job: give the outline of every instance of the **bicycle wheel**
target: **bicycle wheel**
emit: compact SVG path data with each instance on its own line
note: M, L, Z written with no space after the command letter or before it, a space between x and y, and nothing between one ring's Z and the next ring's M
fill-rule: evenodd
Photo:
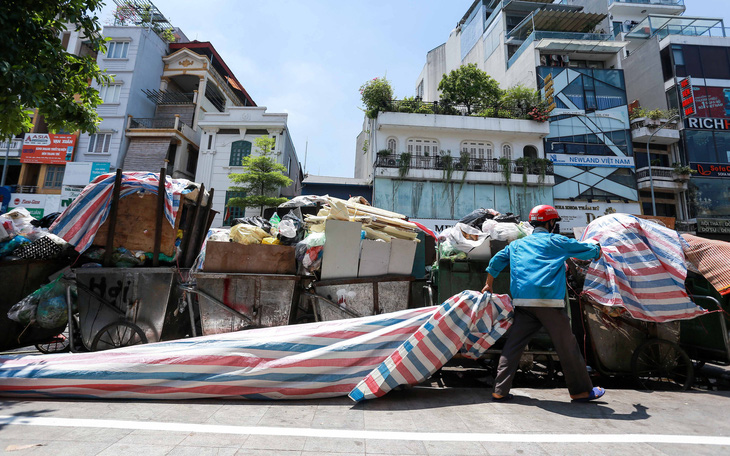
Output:
M97 333L92 342L90 349L92 351L99 351L136 345L140 344L144 344L148 342L147 338L141 328L131 322L125 321L118 321L109 324L104 327Z
M68 337L68 328L62 333L53 337L49 342L45 343L35 344L36 349L42 353L46 354L61 353L66 352L70 350L70 341Z
M658 339L651 339L642 343L633 354L631 362L631 371L640 388L650 390L661 389L687 390L694 381L694 371L692 363L688 355L676 344L666 340Z

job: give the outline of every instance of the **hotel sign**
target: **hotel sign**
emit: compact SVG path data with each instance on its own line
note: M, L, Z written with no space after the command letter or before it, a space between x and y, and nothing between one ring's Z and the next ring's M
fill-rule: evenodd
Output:
M630 157L608 156L573 155L567 154L548 154L548 158L557 166L575 166L598 167L623 168L635 168L634 158Z
M709 130L730 130L730 119L714 118L686 118L685 121L685 127L687 128Z

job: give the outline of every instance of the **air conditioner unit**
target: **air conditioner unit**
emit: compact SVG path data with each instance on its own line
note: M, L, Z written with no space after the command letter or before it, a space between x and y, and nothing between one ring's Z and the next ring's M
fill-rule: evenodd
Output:
M387 165L389 166L393 166L393 167L397 166L397 164L396 159L391 158L387 160Z

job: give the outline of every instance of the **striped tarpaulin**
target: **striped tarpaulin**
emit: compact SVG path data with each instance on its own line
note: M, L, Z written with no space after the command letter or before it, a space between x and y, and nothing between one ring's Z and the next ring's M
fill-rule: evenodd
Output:
M412 335L391 355L355 387L349 395L351 399L358 401L380 397L397 386L407 384L414 385L419 384L439 369L458 352L471 359L477 359L487 351L507 330L512 323L513 309L509 296L484 294L471 291L466 291L451 298L440 307L419 330Z
M713 240L687 234L682 234L687 243L684 250L688 260L715 288L722 295L726 295L730 294L730 243L717 240Z
M492 315L485 310L474 309L488 304L479 300L479 294L471 292L466 298L451 299L441 306L414 309L362 318L251 330L122 348L104 352L0 357L0 395L43 397L150 399L181 399L227 397L258 399L288 399L345 396L365 377L417 331L427 333L432 329L426 324L433 315L458 313ZM456 339L444 340L440 344L458 344L458 339L466 340L468 333L457 327L461 334ZM471 324L479 330L488 330L486 322ZM452 337L451 332L439 337Z
M694 304L688 296L684 284L687 274L683 249L686 242L678 233L657 224L631 215L621 214L612 214L595 219L585 230L582 240L594 240L601 244L603 255L599 260L592 262L586 276L583 293L599 304L625 308L633 318L646 321L661 322L693 318L707 312Z
M49 228L50 232L57 235L73 245L78 252L83 252L90 247L97 232L106 219L110 210L115 178L115 173L108 173L99 176L86 186L79 196L71 203ZM125 172L122 176L122 185L120 191L120 198L140 192L146 192L157 194L159 183L159 174L144 172ZM168 178L165 182L165 198L164 211L166 219L174 227L180 202L180 195L190 181L182 179L172 179Z

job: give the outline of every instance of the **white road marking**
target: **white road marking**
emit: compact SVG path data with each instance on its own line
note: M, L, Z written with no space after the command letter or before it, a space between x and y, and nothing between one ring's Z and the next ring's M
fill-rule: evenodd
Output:
M652 443L710 445L730 445L730 437L690 435L638 434L532 434L502 433L498 434L482 433L416 432L380 431L279 427L238 426L188 423L84 419L20 416L0 416L0 425L48 426L55 427L93 428L205 433L241 435L260 435L351 439L364 439L410 441L473 442L570 443Z

